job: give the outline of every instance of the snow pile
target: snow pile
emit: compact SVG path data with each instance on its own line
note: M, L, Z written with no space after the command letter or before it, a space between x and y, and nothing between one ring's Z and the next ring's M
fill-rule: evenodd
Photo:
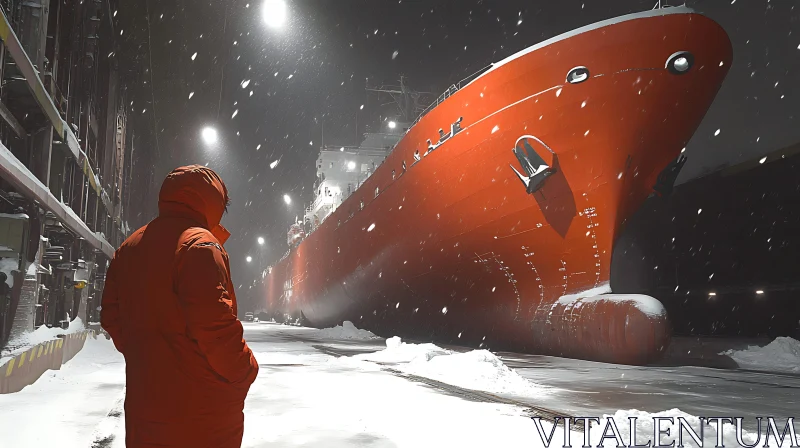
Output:
M457 353L433 357L426 362L419 359L410 363L402 370L408 373L426 377L458 386L463 388L498 393L525 395L539 394L546 389L522 377L516 372L505 365L497 356L486 350L474 350L466 353Z
M486 350L475 350L464 353L459 353L444 349L430 343L420 344L404 343L398 336L386 340L387 348L382 351L352 356L358 360L397 364L392 366L402 372L432 379L463 388L488 392L525 395L538 395L546 389L522 377L503 363L497 356Z
M344 321L342 325L331 328L321 329L316 332L315 336L322 338L360 340L366 340L379 338L379 337L367 330L359 329L350 321Z
M357 355L353 356L354 359L383 363L410 363L416 361L428 361L438 356L451 354L454 352L443 349L431 343L419 344L411 344L402 342L400 337L395 336L386 340L386 349L376 352Z
M794 339L789 337L779 337L764 347L751 346L743 350L730 350L720 353L729 356L737 362L740 367L748 369L800 373L800 341Z
M59 335L78 333L87 329L80 318L76 318L69 323L69 328L65 330L59 327L49 328L43 325L31 332L22 335L10 341L7 345L7 350L2 351L3 358L0 362L0 365L4 364L7 360L14 356L27 350L33 346L57 339Z
M599 428L592 431L592 438L598 437L602 433L608 418L613 418L619 430L622 439L626 445L630 443L630 425L628 417L637 417L636 430L636 444L647 444L649 440L654 440L654 417L672 417L674 424L667 420L661 421L660 428L663 432L661 436L661 444L668 447L671 442L677 444L679 429L678 417L683 417L695 433L699 436L701 424L699 418L675 408L670 410L654 413L650 413L634 409L630 410L620 410L612 415L604 415ZM704 422L703 442L702 446L707 447L717 446L716 441L717 435L715 422L710 422ZM726 446L739 446L736 442L736 428L734 424L726 423L723 426L723 441ZM757 439L758 435L743 429L743 441L751 446ZM683 430L683 442L685 446L698 447L687 430ZM613 439L606 442L605 446L614 446ZM669 437L665 434L669 428ZM762 428L762 435L766 429ZM609 436L613 430L609 429ZM593 441L592 446L598 443Z

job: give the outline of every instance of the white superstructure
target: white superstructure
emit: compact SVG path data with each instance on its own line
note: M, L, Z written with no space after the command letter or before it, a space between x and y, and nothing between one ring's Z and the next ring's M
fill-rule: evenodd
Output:
M321 224L333 211L367 179L371 176L382 163L402 137L407 127L401 124L395 124L396 132L386 133L367 133L364 140L359 147L335 147L329 146L323 147L317 161L317 177L315 199L305 212L304 218L306 224L311 231Z

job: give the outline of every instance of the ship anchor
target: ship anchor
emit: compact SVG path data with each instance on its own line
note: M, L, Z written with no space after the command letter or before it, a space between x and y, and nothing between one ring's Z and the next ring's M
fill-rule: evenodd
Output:
M550 176L555 173L555 164L556 156L551 149L542 142L534 137L527 136L519 139L515 147L512 151L520 163L523 170L527 176L522 174L512 165L509 165L526 188L527 193L532 194L541 189L546 179ZM529 138L533 139L547 151L541 155L533 148L529 142Z

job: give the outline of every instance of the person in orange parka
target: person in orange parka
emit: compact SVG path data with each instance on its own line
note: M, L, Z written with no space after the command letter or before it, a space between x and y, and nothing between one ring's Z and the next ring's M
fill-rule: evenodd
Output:
M116 252L108 268L102 300L101 323L126 361L126 391L125 404L126 444L127 448L172 447L190 447L237 448L241 446L244 426L243 410L245 398L258 372L258 364L243 338L243 326L237 318L237 304L231 281L228 255L222 246L230 234L219 224L229 201L226 187L218 175L210 168L194 165L175 169L165 179L159 195L159 216L129 237Z

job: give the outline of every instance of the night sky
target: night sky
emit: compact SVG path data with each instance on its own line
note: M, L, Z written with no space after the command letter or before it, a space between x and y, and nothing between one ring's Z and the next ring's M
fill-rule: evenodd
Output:
M227 245L240 301L255 300L256 290L250 288L264 267L286 252L286 230L296 215L302 217L302 204L312 200L311 189L324 126L324 144L357 145L357 134L376 129L392 109L386 99L365 92L366 85L396 84L401 74L412 89L439 94L453 83L498 60L555 35L614 16L651 9L656 0L449 1L312 0L288 1L288 21L279 29L267 27L262 16L263 0L143 0L124 3L114 18L116 33L121 33L122 45L118 55L130 87L134 121L136 182L130 207L142 212L131 217L130 227L139 227L157 215L157 191L165 175L174 167L192 163L206 164L221 173L234 201L222 223L234 233ZM800 7L787 0L691 0L688 5L718 21L728 31L734 46L734 64L719 96L685 152L689 158L679 183L728 164L739 163L800 141L800 87ZM209 148L199 136L203 126L214 126L219 132L219 144ZM293 198L291 207L282 202L284 193ZM263 248L256 243L258 235L267 238ZM247 255L254 257L254 263L244 262ZM273 170L269 164L281 160Z

